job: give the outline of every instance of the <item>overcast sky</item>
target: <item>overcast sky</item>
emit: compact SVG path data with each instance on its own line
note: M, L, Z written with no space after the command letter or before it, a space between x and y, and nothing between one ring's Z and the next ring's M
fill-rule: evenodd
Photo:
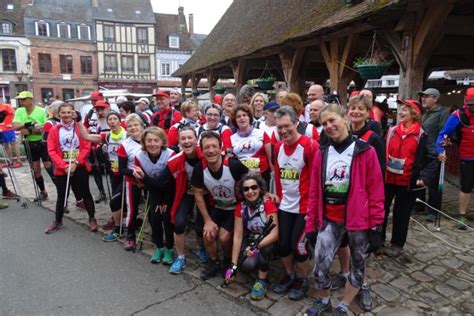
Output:
M154 12L174 14L178 14L178 7L183 5L186 18L191 12L194 16L194 33L209 34L214 26L225 12L232 2L234 0L151 0Z

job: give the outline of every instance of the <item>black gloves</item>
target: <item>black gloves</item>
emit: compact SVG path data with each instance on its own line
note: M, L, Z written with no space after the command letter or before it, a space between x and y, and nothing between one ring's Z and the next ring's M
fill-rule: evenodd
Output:
M33 128L34 128L35 122L27 122L24 124L24 128L28 129Z
M79 111L75 111L76 115L75 120L76 122L80 122L82 119L81 113Z
M382 227L383 226L379 225L368 230L368 236L369 246L367 252L367 253L371 253L375 252L381 248L383 244L382 235Z

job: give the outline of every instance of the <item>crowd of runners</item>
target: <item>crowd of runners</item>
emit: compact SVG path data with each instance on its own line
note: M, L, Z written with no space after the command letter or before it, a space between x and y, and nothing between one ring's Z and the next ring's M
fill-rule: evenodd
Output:
M365 267L372 252L395 258L403 254L412 211L423 211L415 201L424 199L426 189L428 193L427 221L436 221L441 204L441 193L438 186L448 140L454 137L459 145L460 158L459 229L472 229L465 215L474 183L474 88L467 89L463 106L451 114L439 104L440 92L431 88L420 92L419 99L399 100L398 122L391 127L384 118L385 113L375 101L371 90L353 91L346 106L324 95L323 86L313 85L308 89L306 106L299 94L280 91L272 102L267 95L245 86L238 94L217 95L206 107L189 100L181 102L179 91L158 91L151 99L118 97L112 105L97 91L90 94L90 103L77 110L69 103L57 100L48 105L47 110L33 103L33 95L25 90L17 96L19 107L15 112L7 105L0 107L3 141L9 172L21 163L17 147L5 145L14 142L15 130L21 134L31 168L37 203L49 199L42 173L43 168L55 184L57 192L55 219L45 232L51 234L61 229L70 189L78 206L88 212L90 231L96 231L95 204L109 200L111 216L102 239L109 242L125 237L125 251L134 250L148 221L156 248L150 262L170 265L169 273L180 274L186 266L186 234L188 225L194 228L198 246L196 254L200 261L207 264L201 274L201 279L208 279L222 273L227 286L241 269L258 272L249 297L256 300L262 299L268 289L300 301L309 289L308 275L314 270L319 297L305 314L316 315L331 311L330 291L344 287L344 295L334 311L335 315L345 315L352 300L356 299L366 312L373 308ZM285 270L285 276L271 286L267 277L272 271L269 264L276 259L280 260ZM342 272L330 278L329 269L337 253ZM4 174L0 173L3 196L16 197L6 186ZM393 214L391 240L386 240L387 223L391 209ZM89 187L91 173L100 194L94 198Z

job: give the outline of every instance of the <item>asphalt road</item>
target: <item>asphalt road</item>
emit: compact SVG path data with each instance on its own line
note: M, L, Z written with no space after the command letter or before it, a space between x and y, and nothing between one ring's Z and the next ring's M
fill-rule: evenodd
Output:
M0 315L172 315L249 315L254 313L251 309L235 300L228 297L208 284L187 275L174 276L169 274L167 267L151 265L145 256L125 252L122 246L116 243L103 243L98 234L88 232L86 228L66 219L64 228L53 235L45 235L44 230L53 218L53 213L30 203L27 209L22 208L14 200L7 209L0 210Z

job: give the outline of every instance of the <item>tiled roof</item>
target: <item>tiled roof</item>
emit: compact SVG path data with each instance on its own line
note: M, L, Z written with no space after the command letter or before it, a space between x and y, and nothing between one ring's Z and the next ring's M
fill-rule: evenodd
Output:
M99 20L103 20L119 22L153 24L156 22L150 0L97 0L98 7L92 7L92 18ZM74 0L70 2L76 1Z
M67 0L35 0L32 5L27 5L25 12L25 17L35 17L43 19L63 21L74 22L88 22L92 21L92 13L91 0L73 0L75 1Z
M23 24L24 8L21 4L21 0L0 0L0 21L7 21L13 23L13 31L12 35L20 36L24 35L24 22ZM13 10L8 10L6 6L13 3Z

